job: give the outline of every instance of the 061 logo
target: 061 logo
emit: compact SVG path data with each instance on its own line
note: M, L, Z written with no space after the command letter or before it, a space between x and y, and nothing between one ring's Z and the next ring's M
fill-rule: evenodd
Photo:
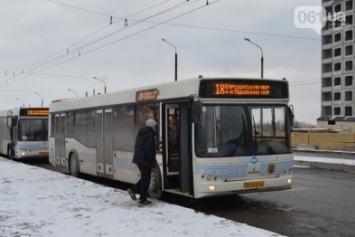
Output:
M340 11L333 13L327 12L325 8L320 6L300 6L295 8L294 15L294 23L297 28L310 28L315 30L318 34L322 34L321 33L322 28L328 24L332 27L339 27L344 25L345 19L345 13Z

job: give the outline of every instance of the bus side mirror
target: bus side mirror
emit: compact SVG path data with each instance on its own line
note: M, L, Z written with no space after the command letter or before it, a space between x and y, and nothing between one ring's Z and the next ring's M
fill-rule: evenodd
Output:
M288 112L290 125L291 128L294 124L294 116L295 118L294 113L294 109L293 105L290 105L288 108Z
M200 123L201 116L202 110L202 102L199 100L193 100L191 108L191 115L192 123Z

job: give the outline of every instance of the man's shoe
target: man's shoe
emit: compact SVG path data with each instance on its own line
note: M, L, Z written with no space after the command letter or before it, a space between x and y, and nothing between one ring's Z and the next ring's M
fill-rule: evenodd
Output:
M129 195L132 199L133 200L137 200L136 194L130 189L127 190L127 191Z
M140 199L139 204L147 205L151 203L153 203L149 200L143 200L145 201L141 200Z

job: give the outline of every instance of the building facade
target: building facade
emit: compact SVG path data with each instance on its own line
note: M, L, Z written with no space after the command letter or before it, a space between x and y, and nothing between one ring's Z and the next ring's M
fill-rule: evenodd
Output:
M326 11L326 23L322 30L322 57L321 100L321 116L317 121L317 126L323 128L327 128L339 130L353 130L355 122L355 83L354 79L355 71L355 19L355 9L354 11L355 0L322 0L322 5Z

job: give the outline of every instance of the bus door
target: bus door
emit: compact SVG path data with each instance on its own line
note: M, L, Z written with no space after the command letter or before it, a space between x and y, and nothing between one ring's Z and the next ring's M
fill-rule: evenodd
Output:
M66 169L67 167L65 146L65 119L66 117L64 113L62 114L56 114L55 117L55 153L56 167L60 168L61 169Z
M112 109L107 109L103 110L96 110L95 122L96 144L97 166L97 172L98 176L106 177L109 178L113 178L113 126Z
M187 103L176 104L165 104L165 117L164 115L165 123L165 128L162 130L165 131L165 137L164 144L165 148L164 161L164 179L165 189L189 195L192 193L191 183L191 161L188 150L189 148L189 135L188 127L189 129L188 116L188 107Z

